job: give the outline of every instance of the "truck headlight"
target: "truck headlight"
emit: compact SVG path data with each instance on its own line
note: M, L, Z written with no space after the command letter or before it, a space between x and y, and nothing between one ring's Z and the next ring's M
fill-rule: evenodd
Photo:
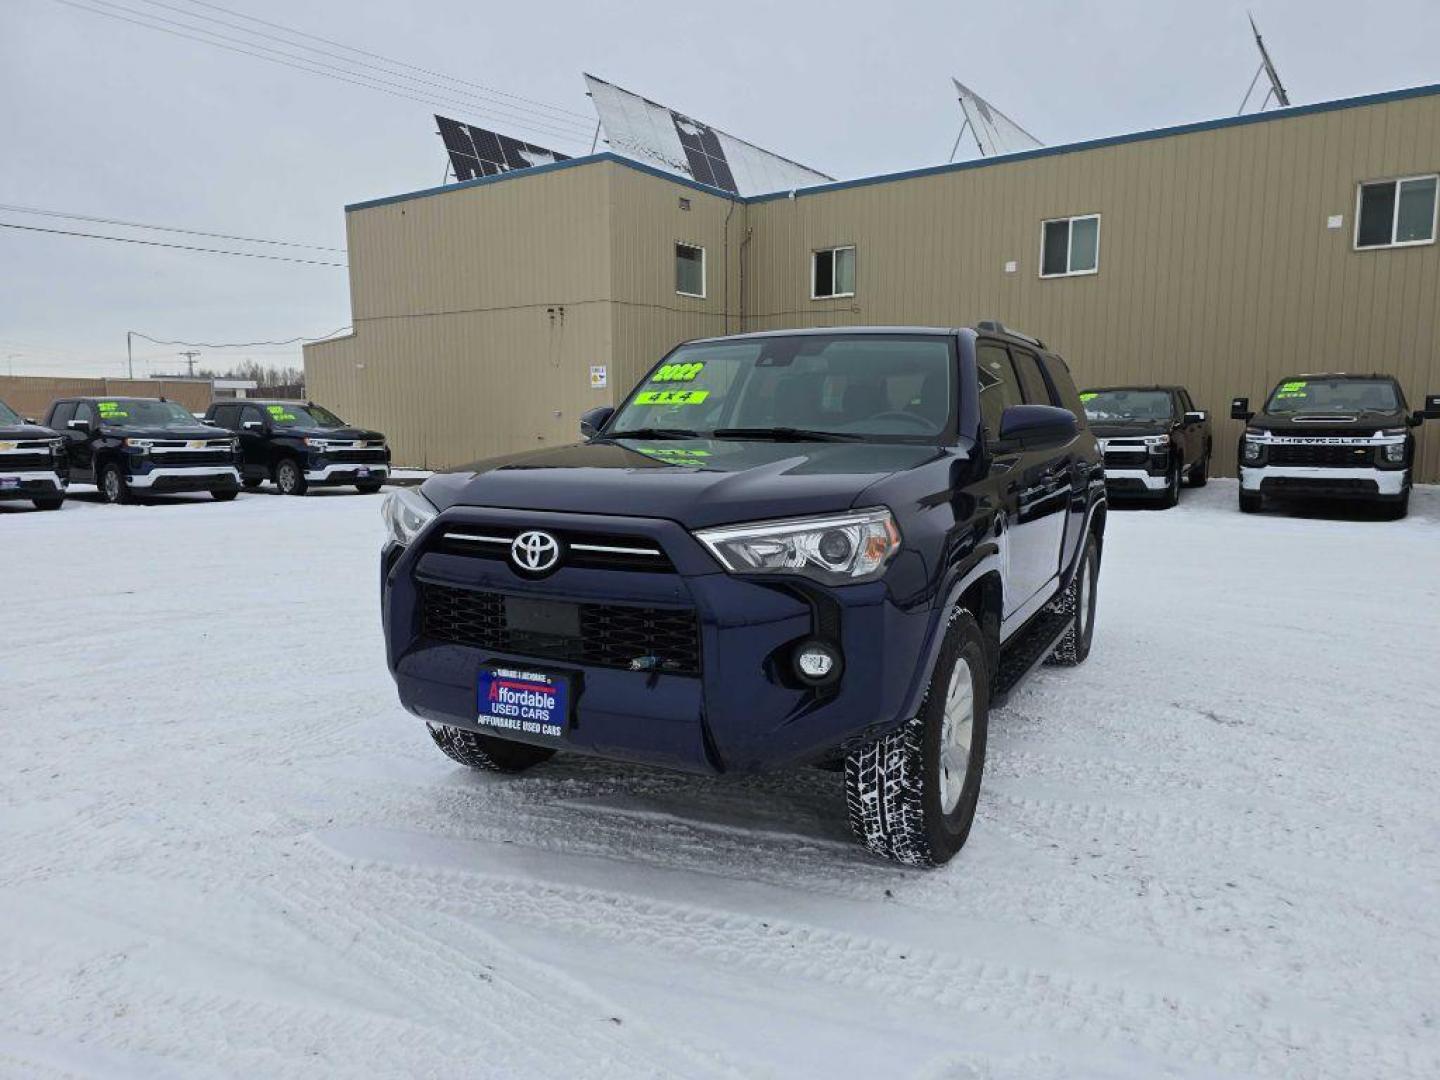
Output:
M330 445L329 440L320 438L304 437L304 443L312 452L323 453Z
M382 505L381 511L391 540L401 546L408 545L438 513L438 509L417 490L400 488L388 494Z
M1382 458L1386 463L1399 464L1405 460L1406 448L1404 440L1386 444L1381 449Z
M1150 453L1155 454L1161 454L1167 452L1171 443L1171 436L1168 434L1145 436L1144 441L1145 445Z
M142 454L148 454L154 444L155 440L151 439L137 438L124 438L123 445L128 449L134 450Z
M1243 459L1247 462L1255 463L1260 460L1262 452L1262 444L1250 438L1245 438L1243 445Z
M848 584L877 578L900 546L900 533L889 510L881 507L839 515L759 522L701 530L694 533L728 572L741 574L762 573L796 574L827 584Z

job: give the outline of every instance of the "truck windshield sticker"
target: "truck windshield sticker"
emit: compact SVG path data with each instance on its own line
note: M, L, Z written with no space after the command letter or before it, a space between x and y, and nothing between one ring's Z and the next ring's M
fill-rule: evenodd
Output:
M703 371L706 365L702 362L677 364L666 364L656 371L650 381L654 383L667 382L689 382L695 380Z
M107 402L97 402L97 408L101 419L120 418L128 418L129 414L127 411L120 409L119 403L111 401Z
M655 405L685 406L702 404L709 396L709 390L666 390L662 391L643 391L636 395L635 404L640 406Z
M671 447L636 447L636 451L649 455L674 458L681 461L707 458L711 455L709 451L701 449L690 449Z
M267 410L274 419L288 422L297 420L296 414L287 411L283 406L275 405L267 406Z
M1308 396L1306 381L1290 381L1282 384L1275 395L1277 399L1298 398L1304 398Z
M1098 396L1098 392L1086 392L1080 394L1079 397L1082 402L1086 402L1092 400Z

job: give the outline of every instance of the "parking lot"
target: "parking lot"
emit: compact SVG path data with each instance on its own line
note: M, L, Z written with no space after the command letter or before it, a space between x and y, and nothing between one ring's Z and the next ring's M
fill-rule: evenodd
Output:
M561 756L519 778L472 774L444 759L394 697L377 616L380 499L349 494L172 498L154 506L106 506L79 494L58 514L0 508L6 578L0 640L0 1075L367 1075L1112 1077L1439 1076L1440 738L1440 488L1417 488L1408 520L1237 512L1234 480L1184 493L1178 510L1111 513L1093 655L1083 668L1043 671L992 717L985 787L970 844L942 870L913 872L868 857L847 838L840 777L812 770L731 784Z

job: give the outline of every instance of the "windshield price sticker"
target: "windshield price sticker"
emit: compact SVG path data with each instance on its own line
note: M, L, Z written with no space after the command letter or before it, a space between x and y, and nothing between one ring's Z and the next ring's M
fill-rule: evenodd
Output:
M479 672L477 722L491 728L549 737L561 737L568 714L568 682L563 678L539 672L497 667L483 669Z
M1276 399L1293 398L1303 398L1308 396L1306 389L1307 383L1303 381L1290 381L1282 384L1276 395Z
M274 419L284 421L293 421L297 419L296 415L287 411L283 406L275 405L270 405L266 409Z
M117 402L109 401L104 402L98 402L97 406L101 419L108 419L114 417L124 418L129 416L128 412L120 409Z
M702 361L697 363L668 364L661 367L651 378L651 383L666 382L691 382L703 372L705 365Z
M666 390L664 391L645 391L638 394L635 399L635 405L665 405L682 406L703 404L710 392L706 390Z
M1086 402L1092 400L1098 396L1098 392L1087 392L1079 394L1079 397L1082 402Z

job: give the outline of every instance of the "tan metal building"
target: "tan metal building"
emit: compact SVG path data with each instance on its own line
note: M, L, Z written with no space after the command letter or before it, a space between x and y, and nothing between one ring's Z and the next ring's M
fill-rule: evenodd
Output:
M1436 174L1440 172L1440 86L1430 86L748 198L736 197L607 153L348 207L347 222L354 332L304 350L309 394L349 419L388 432L399 463L436 468L483 456L574 441L580 411L619 400L650 365L679 340L745 330L852 324L962 325L990 317L1037 335L1068 359L1080 384L1183 383L1214 416L1217 473L1234 475L1237 425L1227 418L1231 396L1262 397L1283 375L1321 371L1385 371L1399 376L1413 407L1440 385L1440 246L1436 242ZM1440 424L1421 431L1421 480L1440 481Z

